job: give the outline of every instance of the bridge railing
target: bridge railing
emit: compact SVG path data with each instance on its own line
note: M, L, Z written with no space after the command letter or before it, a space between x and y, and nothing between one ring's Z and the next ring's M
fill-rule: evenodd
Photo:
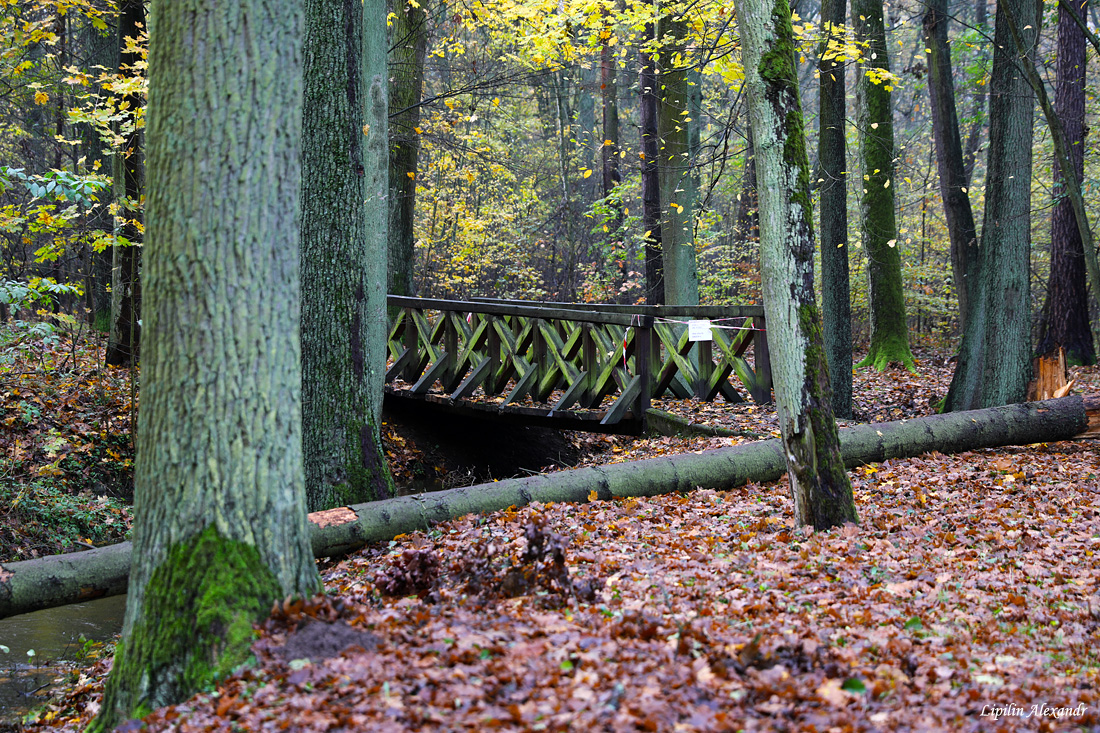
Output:
M599 425L600 429L626 422L642 430L650 400L666 393L709 401L720 395L730 403L743 400L729 379L732 373L758 403L770 401L771 384L770 365L762 306L627 306L476 299L471 302L391 296L387 299L393 316L388 343L390 361L385 378L389 390L402 395L454 402L463 401L488 402L499 412L510 411L532 417L563 418L579 425ZM711 341L692 341L686 322L699 321L692 331L711 324ZM750 345L754 350L755 368L743 358Z

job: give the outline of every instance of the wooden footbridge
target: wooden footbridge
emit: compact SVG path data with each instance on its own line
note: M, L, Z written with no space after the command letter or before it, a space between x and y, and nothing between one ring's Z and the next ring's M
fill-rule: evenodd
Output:
M388 340L389 360L386 378L386 400L415 400L460 413L575 430L637 434L645 431L645 416L652 399L668 394L684 399L743 401L738 385L760 404L771 400L771 377L763 310L761 306L628 306L477 299L458 301L390 296L388 300L392 319Z

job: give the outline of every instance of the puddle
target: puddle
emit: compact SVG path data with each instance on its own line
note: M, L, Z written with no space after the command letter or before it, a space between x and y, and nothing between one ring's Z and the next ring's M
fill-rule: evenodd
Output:
M57 666L59 662L72 663L80 660L84 650L81 635L90 642L108 641L120 634L127 596L122 595L35 612L0 620L0 646L9 648L6 654L0 648L0 722L9 722L47 701L53 681L59 674ZM33 650L33 657L27 654Z

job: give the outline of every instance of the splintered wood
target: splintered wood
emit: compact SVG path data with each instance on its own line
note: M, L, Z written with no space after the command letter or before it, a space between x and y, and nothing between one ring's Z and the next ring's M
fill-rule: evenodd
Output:
M1069 393L1075 383L1068 379L1068 371L1065 359L1065 351L1060 346L1057 352L1038 357L1034 361L1034 379L1029 385L1027 401L1039 401L1063 397Z

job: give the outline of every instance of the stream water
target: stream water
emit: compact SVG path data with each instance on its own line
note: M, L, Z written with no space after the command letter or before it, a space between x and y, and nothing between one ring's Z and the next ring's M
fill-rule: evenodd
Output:
M99 642L110 640L121 631L126 599L123 595L34 612L0 620L0 646L9 649L6 653L0 647L0 730L3 723L12 721L45 701L51 684L58 675L58 663L69 663L79 661L83 647L81 636L90 641Z

